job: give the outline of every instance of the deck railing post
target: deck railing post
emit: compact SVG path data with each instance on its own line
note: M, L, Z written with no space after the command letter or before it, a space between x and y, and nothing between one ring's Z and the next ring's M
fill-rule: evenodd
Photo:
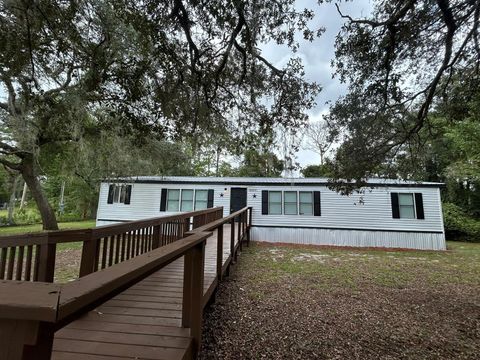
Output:
M238 215L238 221L237 236L238 246L242 251L242 240L241 236L242 220L242 214ZM235 261L237 261L237 253L238 251L236 251L235 254ZM238 250L238 248L236 249Z
M45 237L45 242L39 246L39 250L38 274L38 281L43 282L53 282L54 280L55 263L56 251L56 243L49 243L49 236L47 233Z
M188 232L189 230L190 232L190 217L184 219L184 233Z
M156 225L154 226L153 227L153 232L152 245L152 249L155 249L159 247L160 245L160 225Z
M0 358L3 360L49 360L51 356L54 334L52 324L37 321L18 319L0 319Z
M217 232L217 275L218 281L222 281L223 255L223 224L218 227Z
M250 234L252 223L252 209L250 206L248 209L248 214L247 231L247 246L251 245L250 244Z
M231 223L231 239L230 245L231 251L231 257L233 263L235 260L235 220L236 219L232 218Z
M197 215L198 216L193 216L192 221L192 230L193 230L198 227L200 226L199 223L199 216Z
M184 283L183 292L182 315L182 327L190 328L191 334L193 339L194 359L200 348L202 328L203 302L204 263L205 251L205 241L203 241L191 249L184 255Z
M94 238L93 237L93 233L91 229L89 229L89 234L87 235L88 239L83 242L79 275L80 278L96 271L96 260L98 255L97 253L99 249L99 240Z

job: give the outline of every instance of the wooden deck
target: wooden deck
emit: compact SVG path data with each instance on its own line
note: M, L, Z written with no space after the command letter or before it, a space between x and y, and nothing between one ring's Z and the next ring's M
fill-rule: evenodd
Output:
M106 302L101 306L56 332L53 347L52 359L93 360L134 359L192 359L192 341L189 328L182 328L183 258L182 257ZM203 306L205 306L213 295L218 283L216 272L217 260L217 229L207 241L205 252L204 287ZM231 227L225 223L223 235L223 274L231 264ZM235 235L235 249L240 245Z

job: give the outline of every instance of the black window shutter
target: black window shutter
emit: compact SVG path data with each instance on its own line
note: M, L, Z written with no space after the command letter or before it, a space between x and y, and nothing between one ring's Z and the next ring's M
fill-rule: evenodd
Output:
M132 185L126 185L125 200L124 204L130 204L131 196Z
M393 218L400 218L400 213L399 204L398 193L393 193L392 191L391 195L391 199L392 215Z
M209 189L208 191L207 204L207 208L213 208L214 204L214 191L213 189Z
M266 190L262 190L262 215L267 215L268 213L268 191Z
M114 186L116 185L110 184L109 187L109 189L107 201L108 204L113 204L113 200Z
M314 191L314 216L321 216L321 202L320 191Z
M161 211L166 211L167 192L167 189L162 189L161 192L160 210Z
M423 197L422 193L415 193L415 202L417 219L425 219L424 214L423 201Z

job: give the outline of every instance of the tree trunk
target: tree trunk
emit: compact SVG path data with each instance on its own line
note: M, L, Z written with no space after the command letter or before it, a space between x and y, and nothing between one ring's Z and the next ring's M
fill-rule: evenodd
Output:
M38 208L41 215L44 230L58 230L58 226L55 214L52 208L49 203L47 198L42 188L36 172L33 156L28 156L30 157L26 157L22 160L21 171L22 175L29 188Z
M11 195L8 208L8 225L13 225L14 222L13 219L15 204L16 194L18 182L20 178L19 176L15 175L13 182Z
M217 147L216 154L216 165L215 176L219 177L219 167L220 151L221 151L219 147Z
M27 187L27 183L25 181L24 185L20 204L20 209L21 209L25 206L26 200Z

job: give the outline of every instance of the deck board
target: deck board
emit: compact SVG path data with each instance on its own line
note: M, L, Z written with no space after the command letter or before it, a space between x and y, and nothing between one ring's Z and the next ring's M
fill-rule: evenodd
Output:
M54 339L52 359L58 360L69 359L103 360L120 359L188 359L192 352L192 341L188 329L181 327L183 282L183 257L182 257L121 293L57 332ZM209 300L217 285L216 267L217 249L217 231L207 241L205 255L204 286L204 306ZM224 272L230 263L230 225L224 225L223 266Z

